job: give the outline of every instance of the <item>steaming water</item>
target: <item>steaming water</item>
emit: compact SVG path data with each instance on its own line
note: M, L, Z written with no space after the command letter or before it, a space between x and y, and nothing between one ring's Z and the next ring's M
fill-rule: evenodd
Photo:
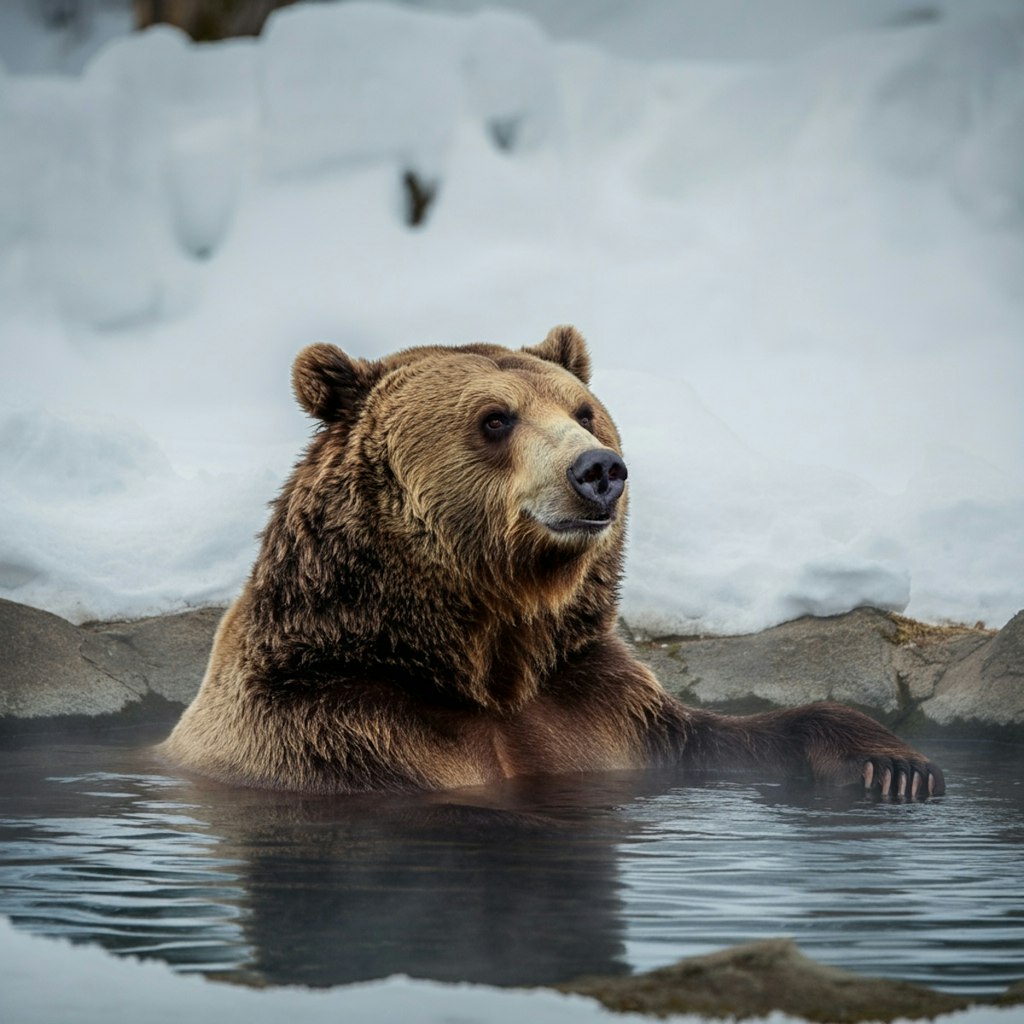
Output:
M86 742L5 742L0 756L0 911L25 930L100 944L113 952L163 959L179 970L275 984L331 985L393 974L505 984L539 984L591 973L646 969L737 942L776 935L792 935L806 953L826 962L969 994L996 993L1024 973L1024 751L1012 746L925 746L946 768L949 795L917 805L878 803L852 793L779 785L746 777L623 774L540 780L440 797L317 799L232 789L176 778L139 746L141 738L123 737Z

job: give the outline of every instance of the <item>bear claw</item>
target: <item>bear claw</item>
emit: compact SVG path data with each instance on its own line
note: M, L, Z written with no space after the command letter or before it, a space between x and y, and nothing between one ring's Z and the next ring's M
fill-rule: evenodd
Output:
M935 764L906 761L898 758L877 757L864 761L862 772L864 790L875 794L882 798L888 797L896 801L926 799L932 796L943 795L945 787L941 770Z

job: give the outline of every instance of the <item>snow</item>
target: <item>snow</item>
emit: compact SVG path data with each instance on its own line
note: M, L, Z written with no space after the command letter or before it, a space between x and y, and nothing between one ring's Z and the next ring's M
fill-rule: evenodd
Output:
M452 1021L517 1022L527 1019L542 1024L570 1024L595 1022L633 1024L650 1019L634 1014L613 1014L589 998L541 990L509 990L469 984L449 985L399 976L326 990L281 987L265 990L208 981L199 977L176 974L164 963L115 958L96 947L81 947L16 931L8 920L0 917L0 978L3 984L6 1023L29 1024L43 1019L78 1024L134 1019L161 1024L177 1024L180 1020L259 1023L291 1018L314 1024L349 1019L372 1024L401 1020L416 1024L445 1024ZM954 1024L1009 1024L1007 1015L993 1012L982 1018L958 1015ZM773 1013L772 1024L784 1024L795 1019ZM674 1019L695 1024L701 1019L689 1016Z
M288 390L289 363L302 344L327 339L365 358L421 343L536 344L553 324L572 321L589 337L597 391L618 420L630 469L631 532L623 611L633 628L651 633L750 632L805 613L827 615L867 603L927 619L1003 624L1024 605L1024 22L1019 2L931 3L927 19L913 2L638 3L621 5L519 3L492 11L452 0L406 8L360 3L296 5L275 13L261 38L195 47L172 28L107 38L78 75L53 57L53 39L20 25L0 55L0 291L0 595L80 620L153 614L230 599L245 578L269 501L310 431ZM404 224L404 172L438 187L424 225Z
M262 989L208 981L199 977L177 974L165 963L114 957L95 946L78 946L16 930L7 918L0 918L0 979L4 993L5 1021L9 1024L28 1024L45 1019L69 1024L89 1024L125 1019L174 1024L181 1020L259 1023L291 1018L314 1024L350 1019L372 1024L401 1020L416 1024L445 1024L454 1020L498 1024L528 1020L543 1024L638 1024L655 1019L631 1013L612 1013L590 998L541 989L505 989L473 984L452 985L400 976L325 990L285 987ZM936 1018L940 1024L1009 1024L1020 1019L1019 1008L976 1007ZM800 1019L775 1011L766 1018L752 1019L752 1024L800 1024ZM696 1024L705 1019L692 1015L676 1015L664 1019L680 1024Z

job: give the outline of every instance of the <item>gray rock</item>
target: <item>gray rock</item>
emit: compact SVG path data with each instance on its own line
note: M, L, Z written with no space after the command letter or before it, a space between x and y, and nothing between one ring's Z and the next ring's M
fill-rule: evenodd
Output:
M933 693L922 705L922 711L931 721L944 726L955 726L960 733L977 733L987 726L1018 727L1024 723L1024 611L1017 614L995 637L975 647L962 658L953 662L938 678Z
M118 712L141 697L137 688L90 661L82 652L82 639L80 630L63 619L49 613L0 599L0 649L5 653L0 683L0 719L35 719L66 715L82 715L93 716Z
M743 711L832 699L866 709L893 719L902 706L893 655L896 626L887 614L873 609L859 609L849 614L825 619L803 618L748 636L709 638L665 638L637 644L637 654L650 665L663 684L687 703Z
M0 649L5 653L0 673L0 727L31 721L40 724L52 719L72 717L98 718L151 707L188 704L198 689L222 609L207 609L125 623L104 623L78 627L50 613L0 599Z
M929 627L866 607L832 618L802 618L750 636L705 638L672 637L634 643L638 655L650 665L666 687L687 703L740 713L829 699L861 708L906 735L940 732L954 735L1024 738L1024 611L996 635L980 629ZM0 647L6 655L0 674L0 726L67 716L110 716L130 711L138 716L185 706L198 691L222 608L210 608L136 621L75 626L51 614L0 599Z
M686 703L738 713L823 700L835 700L862 709L904 734L945 732L953 736L1024 737L1024 612L1018 614L997 634L980 628L927 626L867 607L834 618L802 618L750 636L709 638L663 638L634 643L638 655L650 665L664 685Z
M202 609L175 615L150 618L131 622L98 624L82 629L87 632L83 647L89 658L120 678L141 680L146 689L176 703L187 705L198 690L209 656L214 634L225 609L219 607Z

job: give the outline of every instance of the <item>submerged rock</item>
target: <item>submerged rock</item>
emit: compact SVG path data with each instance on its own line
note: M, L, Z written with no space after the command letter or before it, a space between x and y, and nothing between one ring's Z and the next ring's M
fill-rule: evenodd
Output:
M791 939L779 938L741 945L634 976L581 979L558 986L559 990L591 996L613 1011L656 1015L691 1014L722 1018L761 1017L778 1010L816 1022L854 1022L928 1018L966 1008L970 1003L960 997L904 982L860 976L835 967L823 965L804 956Z

